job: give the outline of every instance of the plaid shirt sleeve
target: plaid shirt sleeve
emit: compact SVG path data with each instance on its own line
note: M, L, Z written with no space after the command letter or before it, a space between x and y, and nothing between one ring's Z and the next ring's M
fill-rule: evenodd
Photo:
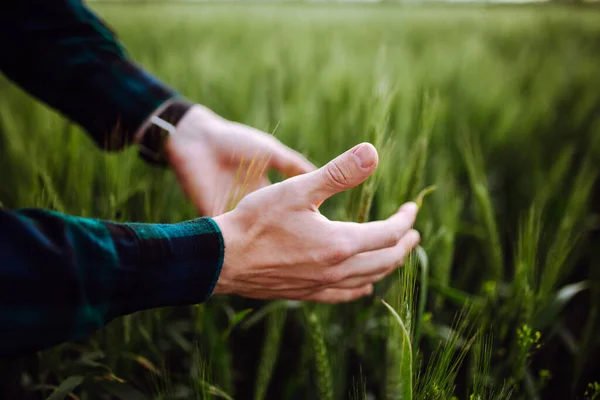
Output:
M0 67L5 75L28 92L82 126L100 147L109 150L116 150L132 142L134 135L153 112L169 99L178 96L174 91L150 75L131 61L111 30L79 0L18 0L3 6L0 15L0 44L4 56L0 58Z
M175 224L116 223L64 215L56 212L31 209L12 211L0 209L0 356L15 355L46 348L59 343L84 338L116 317L141 310L158 307L201 303L210 296L218 279L224 256L224 245L221 233L213 219L206 217Z

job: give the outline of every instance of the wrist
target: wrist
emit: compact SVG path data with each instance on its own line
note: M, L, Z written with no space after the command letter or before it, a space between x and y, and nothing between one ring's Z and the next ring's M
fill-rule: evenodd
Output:
M213 149L215 144L214 133L219 131L219 125L226 121L207 107L197 104L193 104L190 108L188 112L182 117L175 128L175 133L167 137L165 143L165 149L168 161L170 161L174 158L178 158L177 156L188 147L189 142L192 138L196 142L202 142L203 147L207 149Z
M237 259L236 254L245 254L244 249L245 235L236 220L235 210L213 218L221 233L223 240L224 249L223 262L218 280L213 291L214 294L236 294L236 266L240 263Z
M185 115L183 115L176 126L176 133L171 137L188 137L208 139L212 138L215 132L218 132L221 125L227 121L205 106L198 104L193 104Z
M176 98L166 102L155 111L142 126L135 137L135 141L139 146L139 153L141 158L145 161L151 164L163 166L167 164L166 144L170 137L175 134L176 128L184 117L193 107L194 104L184 99Z

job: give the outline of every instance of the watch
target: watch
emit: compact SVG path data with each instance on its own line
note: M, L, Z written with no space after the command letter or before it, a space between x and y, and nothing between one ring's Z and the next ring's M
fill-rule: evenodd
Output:
M190 102L182 99L174 99L161 111L155 115L151 116L145 127L139 134L137 141L139 148L139 155L145 161L153 165L166 166L168 162L165 151L165 144L167 138L175 133L177 124L181 119L194 104Z

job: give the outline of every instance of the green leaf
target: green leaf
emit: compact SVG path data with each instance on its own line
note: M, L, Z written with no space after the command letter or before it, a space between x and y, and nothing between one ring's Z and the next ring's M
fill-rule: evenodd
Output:
M112 373L111 368L107 365L100 362L94 361L90 359L82 357L80 360L75 363L81 369L85 369L87 373L96 373L105 372Z
M256 400L262 400L265 398L277 359L281 343L281 339L284 328L287 311L286 309L281 309L270 315L267 321L265 339L264 338L262 353L256 376L254 398Z
M526 371L524 379L524 389L527 394L527 398L534 400L539 400L540 398L538 391L536 387L535 380L531 371L528 367Z
M550 300L535 316L533 326L537 330L543 330L550 326L556 319L571 299L579 293L591 287L589 281L581 281L581 282L570 284L563 287L559 290L556 293Z
M562 341L566 348L568 349L572 356L576 356L580 351L579 346L575 337L571 331L566 327L562 324L560 324L557 329L558 336Z
M246 309L241 311L236 314L230 323L230 327L232 327L236 326L239 322L243 320L246 315L247 315L254 310L252 309Z
M168 336L183 350L188 353L191 353L193 350L193 346L181 333L174 329L169 327L166 331Z
M59 192L56 189L49 174L43 170L39 170L38 173L39 182L42 189L48 198L51 208L60 212L65 212L66 208L60 198Z
M434 185L425 188L418 194L415 201L418 206L419 210L422 207L423 199L438 188Z
M134 361L147 370L155 374L160 376L161 374L157 367L149 360L147 358L140 355L137 355L133 353L126 353L122 355L124 357Z
M468 304L473 303L482 302L484 299L478 296L469 294L463 291L447 286L441 285L438 281L433 279L429 279L429 288L456 304L460 306L464 306Z
M415 347L418 347L420 341L423 318L427 301L428 288L429 264L428 257L424 249L420 245L416 249L416 254L419 260L420 268L420 276L419 299L417 309L416 322L414 332L414 339Z
M235 314L231 319L228 328L223 332L222 337L223 340L227 340L230 334L234 327L242 321L249 313L253 311L252 309L245 309Z
M70 396L75 399L78 398L70 393L82 384L85 378L79 375L74 375L65 379L54 391L46 400L62 400Z
M230 396L223 390L216 386L202 380L202 384L205 388L208 394L209 394L217 398L221 398L227 400L232 400L234 399Z
M247 329L256 324L266 316L275 310L283 308L288 309L292 309L299 308L302 303L298 301L284 300L278 300L270 302L263 307L252 314L247 318L245 320L241 325L242 329Z

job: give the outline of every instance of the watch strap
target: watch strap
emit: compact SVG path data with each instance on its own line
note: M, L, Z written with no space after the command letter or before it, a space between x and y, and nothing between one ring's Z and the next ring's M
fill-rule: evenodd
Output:
M168 136L172 135L177 125L181 119L194 104L184 99L174 99L161 111L155 115L151 116L148 122L138 138L139 154L142 159L150 164L162 166L166 166L168 163L165 152L165 143Z

